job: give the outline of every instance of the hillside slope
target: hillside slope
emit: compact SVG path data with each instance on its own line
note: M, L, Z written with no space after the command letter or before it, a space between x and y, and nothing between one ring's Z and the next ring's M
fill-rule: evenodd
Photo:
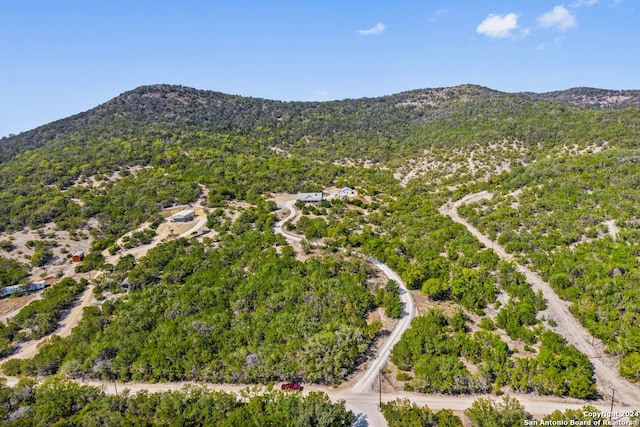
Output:
M326 102L285 102L231 95L173 85L152 85L138 87L88 111L41 126L33 130L0 139L0 163L26 150L33 150L50 142L75 136L86 138L107 133L114 136L130 136L133 128L144 126L155 128L169 128L186 127L191 129L246 134L255 132L257 128L271 128L286 132L292 132L291 139L296 140L305 135L321 137L333 131L363 132L372 135L379 133L401 137L407 126L420 122L437 120L448 116L461 106L483 109L478 103L485 105L494 104L512 109L526 102L544 100L573 106L595 108L623 108L640 105L640 91L616 91L586 88L576 88L563 91L538 94L531 93L509 94L474 85L464 85L450 88L420 89L382 97L354 99Z
M362 363L377 333L374 310L398 309L393 283L382 288L368 268L351 259L343 259L338 247L378 259L392 267L422 303L422 310L439 319L439 355L411 342L424 340L418 327L393 354L405 386L424 392L467 393L499 391L504 386L517 391L596 398L589 358L546 329L554 327L542 315L545 303L516 272L460 226L436 211L444 203L484 189L501 194L494 204L469 205L462 214L555 286L558 293L575 303L572 311L597 336L624 324L624 334L605 342L621 361L621 372L632 381L639 365L640 351L634 306L640 269L634 259L639 237L631 190L612 206L615 183L636 189L640 109L635 107L598 108L569 105L583 95L612 97L607 91L533 97L529 94L507 94L477 86L415 90L385 97L315 103L269 101L164 85L137 88L85 113L3 140L0 167L0 240L8 258L31 264L32 275L43 274L71 250L58 247L61 235L82 242L88 253L79 271L106 270L96 288L116 301L89 313L77 331L20 368L25 372L70 370L75 375L93 377L108 375L98 367L117 368L120 379L242 381L257 382L295 378L328 383L343 381ZM290 230L306 237L295 250L272 234L276 199L294 200L296 192L334 192L342 187L354 188L351 198L302 208L300 217ZM178 230L144 257L122 256L126 245L135 245L153 237L170 214L186 207L197 208L211 231L205 238L177 240ZM590 276L605 283L612 311L599 310L596 317L574 307L599 297ZM606 224L614 224L622 241L600 239ZM554 370L556 359L579 370L576 375ZM174 338L187 334L195 345L186 348ZM617 249L610 263L604 255L604 245ZM438 384L423 383L436 374L443 376ZM125 278L128 284L127 302L122 299ZM299 314L302 305L314 318ZM18 336L12 328L6 343ZM120 258L111 266L104 257Z

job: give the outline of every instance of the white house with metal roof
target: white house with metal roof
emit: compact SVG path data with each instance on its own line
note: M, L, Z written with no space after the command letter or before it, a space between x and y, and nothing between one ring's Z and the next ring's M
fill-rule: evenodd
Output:
M323 198L323 193L321 192L317 192L319 193L298 193L296 197L296 200L308 203L318 203L322 202Z
M189 222L195 219L195 214L194 210L183 210L171 216L171 221L174 222Z

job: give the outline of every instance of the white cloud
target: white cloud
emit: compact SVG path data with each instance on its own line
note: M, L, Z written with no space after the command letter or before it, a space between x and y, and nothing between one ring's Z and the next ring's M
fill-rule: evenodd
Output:
M383 23L377 23L375 26L369 29L363 30L362 29L358 30L357 29L357 33L364 36L380 34L384 31L386 27Z
M567 9L562 6L556 6L553 10L544 14L538 18L538 24L545 28L553 28L564 31L576 26L577 22L575 16L570 13Z
M447 14L448 10L444 8L440 8L431 16L430 21L432 23L434 23L439 20L440 17L446 14Z
M592 6L598 3L599 3L600 0L578 0L578 1L570 5L572 6L570 7L577 8L584 6Z
M528 37L531 33L531 32L530 28L525 28L527 29L522 29L520 32L520 37L523 38Z
M562 43L565 39L565 36L558 36L554 38L552 46L556 48L560 48ZM542 43L537 46L538 51L539 50L544 50L548 48L548 47L552 47L547 43Z
M491 14L477 26L477 32L491 38L505 38L513 36L512 32L518 29L518 22L517 24L518 16L514 13L510 13L506 15Z

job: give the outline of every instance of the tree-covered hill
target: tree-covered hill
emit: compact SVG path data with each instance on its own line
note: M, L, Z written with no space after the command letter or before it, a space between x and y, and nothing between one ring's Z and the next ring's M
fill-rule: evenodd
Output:
M611 90L583 87L578 87L566 90L550 92L541 94L527 93L526 95L532 99L542 99L550 101L555 101L574 106L593 108L617 108L640 107L640 91L636 90Z
M286 102L224 94L219 92L199 90L182 86L160 84L137 87L91 110L0 140L0 161L5 161L26 150L32 150L56 140L71 138L90 139L97 136L121 137L134 135L139 128L159 129L184 128L201 131L230 133L240 135L261 135L271 142L299 142L302 138L351 137L363 134L378 140L402 141L414 126L443 119L458 111L466 111L466 117L480 117L503 110L516 112L532 102L544 100L555 103L594 108L622 108L640 105L640 91L615 91L586 88L576 88L563 91L539 94L528 93L509 94L474 85L463 85L458 87L414 90L376 98L349 99L327 102Z
M2 285L24 280L26 253L12 247L24 229L64 231L92 248L82 268L106 270L100 289L114 298L87 312L81 324L69 338L51 340L34 360L13 364L14 373L47 374L61 371L74 376L151 380L181 379L259 382L292 378L325 383L342 382L363 359L377 331L366 321L372 310L397 295L368 288L368 270L348 258L335 260L318 246L319 260L303 261L273 233L273 195L347 186L357 188L357 198L304 208L294 228L309 241L324 239L328 252L343 248L380 259L399 273L408 286L438 308L465 308L452 318L442 315L441 355L451 368L440 373L470 380L460 386L445 375L441 384L431 383L439 358L429 356L420 330L413 331L393 353L402 378L415 390L453 392L511 389L585 397L596 395L585 356L569 349L561 338L550 334L540 314L545 304L513 270L460 226L438 213L439 206L478 190L501 191L494 210L472 206L462 213L503 242L520 245L516 251L549 279L566 279L558 292L571 300L594 304L599 290L590 286L592 276L609 287L612 313L575 310L585 324L598 322L615 329L616 312L633 312L637 303L624 297L637 294L638 265L635 160L640 157L640 109L634 106L639 94L583 89L541 95L504 93L474 85L412 91L381 97L322 102L285 102L236 96L169 85L139 87L89 111L0 141L0 250L12 272ZM122 236L148 224L159 226L164 209L196 204L208 217L209 240L167 242L137 259L131 255L109 265L104 256L118 256ZM620 315L630 334L607 343L626 356L624 370L632 380L640 365L634 316ZM536 376L547 377L546 369L561 356L585 369L571 391L564 390L565 374L554 374L552 382L527 382ZM596 240L610 221L620 227L620 241ZM586 239L618 252L592 258ZM34 255L29 260L34 267L46 267L48 261ZM631 191L613 198L616 181ZM126 277L130 286L126 299L120 287ZM547 202L558 199L561 209L550 208ZM490 341L497 351L480 352ZM593 272L575 270L586 263ZM519 200L504 194L521 191ZM299 315L317 312L317 320ZM190 344L175 339L186 335Z
M400 100L397 96L323 103L313 102L284 102L222 94L218 92L197 90L180 86L163 85L141 86L91 110L3 140L0 145L0 160L6 160L28 149L34 149L52 141L73 137L90 138L97 135L130 136L141 127L152 129L183 128L213 132L228 132L238 135L246 135L264 129L275 135L279 132L292 133L293 137L302 135L319 136L324 132L330 131L325 124L339 118L342 128L373 127L384 130L394 121L412 119L405 109L394 107Z

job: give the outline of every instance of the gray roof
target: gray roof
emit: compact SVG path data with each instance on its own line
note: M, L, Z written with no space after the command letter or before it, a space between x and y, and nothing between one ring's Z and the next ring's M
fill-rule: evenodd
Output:
M194 210L183 210L175 214L170 218L174 219L182 219L194 215Z
M319 202L323 200L323 195L320 191L319 193L298 193L297 196L297 200L307 202Z

